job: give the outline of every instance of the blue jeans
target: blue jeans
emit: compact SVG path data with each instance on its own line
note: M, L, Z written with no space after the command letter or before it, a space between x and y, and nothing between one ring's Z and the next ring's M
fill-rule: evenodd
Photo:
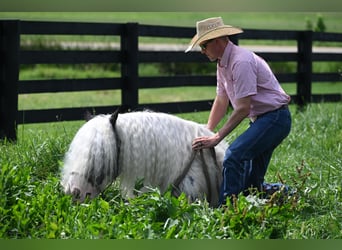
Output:
M291 126L291 114L286 106L270 112L260 115L254 123L250 122L250 127L231 144L226 151L223 163L223 180L220 192L220 200L219 202L221 205L226 203L226 197L231 198L234 194L235 196L251 187L257 188L260 192L263 183L267 168L274 150L290 132Z

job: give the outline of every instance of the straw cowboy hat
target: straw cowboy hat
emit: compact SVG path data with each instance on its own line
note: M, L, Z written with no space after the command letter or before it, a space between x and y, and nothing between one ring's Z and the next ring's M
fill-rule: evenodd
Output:
M224 25L223 21L221 17L212 17L214 18L210 18L200 21L197 22L196 25L197 34L193 37L190 43L188 48L184 52L188 52L191 50L197 45L204 41L212 39L219 37L232 35L241 33L244 32L240 29L229 25Z

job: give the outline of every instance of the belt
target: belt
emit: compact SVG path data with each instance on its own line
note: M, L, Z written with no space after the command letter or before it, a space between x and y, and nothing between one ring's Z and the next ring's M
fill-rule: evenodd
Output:
M249 118L252 123L254 123L258 118L259 117L268 113L283 109L288 109L288 105L286 104L284 105L283 105L276 109L271 111L266 112L257 116L254 116Z

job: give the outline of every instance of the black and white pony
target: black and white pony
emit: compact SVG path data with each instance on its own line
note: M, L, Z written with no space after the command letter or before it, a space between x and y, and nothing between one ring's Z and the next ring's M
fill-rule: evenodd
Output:
M205 126L164 113L143 111L120 114L116 112L108 115L98 115L86 122L79 130L73 139L64 159L64 165L62 169L61 184L66 194L71 194L75 200L82 202L86 197L93 198L103 191L108 185L118 178L122 195L126 197L134 197L134 189L138 180L142 180L144 186L141 191L146 191L148 187L159 188L162 193L172 186L174 196L184 192L191 201L198 199L207 199L211 206L216 206L218 202L219 187L222 178L221 174L223 157L227 146L223 141L213 149L206 149L195 152L192 148L192 142L194 138L213 134Z

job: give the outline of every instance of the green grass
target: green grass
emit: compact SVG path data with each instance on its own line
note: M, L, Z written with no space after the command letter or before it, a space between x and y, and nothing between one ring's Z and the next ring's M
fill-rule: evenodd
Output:
M289 136L275 151L266 177L267 181L279 181L280 176L287 184L298 189L298 201L291 197L287 203L279 204L275 202L264 205L254 205L243 197L239 199L235 206L224 209L209 208L206 202L187 203L185 197L173 198L168 191L164 196L155 189L150 193L129 201L123 200L119 194L117 182L113 184L102 196L83 204L74 204L69 196L63 194L59 185L59 172L64 154L74 134L83 122L63 122L44 124L31 124L19 126L17 143L1 141L0 178L0 238L79 238L83 239L102 238L150 238L154 239L177 238L187 239L192 238L240 238L267 239L271 238L290 239L341 239L341 197L342 163L341 158L342 144L342 104L310 104L304 112L296 112L295 106L291 106L293 121L293 127ZM208 117L208 112L180 114L181 117L204 123ZM237 128L226 140L231 141L248 126L247 120Z

